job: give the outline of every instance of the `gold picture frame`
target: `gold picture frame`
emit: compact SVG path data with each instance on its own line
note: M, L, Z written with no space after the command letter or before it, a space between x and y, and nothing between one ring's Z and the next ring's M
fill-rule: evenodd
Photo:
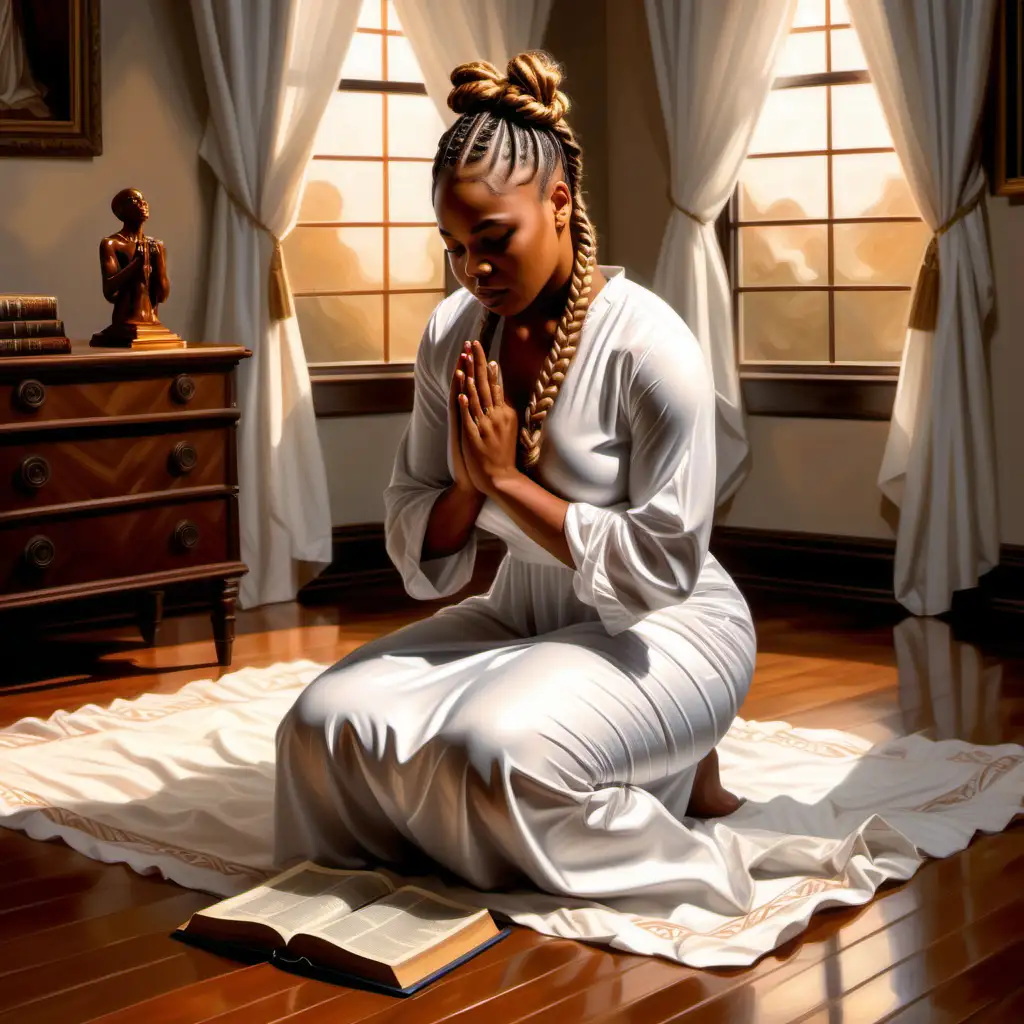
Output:
M100 0L0 0L0 6L9 8L0 21L0 59L8 62L0 71L0 156L94 156L102 154L100 62Z
M994 194L1007 196L1024 194L1024 69L1024 0L999 0L992 62L991 115L994 122L990 141L991 187Z

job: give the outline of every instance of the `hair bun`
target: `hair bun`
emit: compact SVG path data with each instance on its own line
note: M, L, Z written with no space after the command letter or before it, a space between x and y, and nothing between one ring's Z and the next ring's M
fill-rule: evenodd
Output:
M566 115L570 106L569 98L558 88L563 78L561 68L551 56L542 51L529 51L520 54L510 60L507 66L507 86L505 100L530 121L552 127Z
M507 82L493 65L485 61L475 61L458 65L451 73L450 80L454 88L450 92L447 100L449 108L458 114L479 112L496 109L507 86Z
M562 79L561 68L549 55L541 51L529 51L517 55L507 64L507 77L502 77L493 65L485 61L477 61L461 64L452 71L450 78L453 88L448 97L448 105L456 114L488 112L551 128L564 117L570 108L569 98L558 88Z

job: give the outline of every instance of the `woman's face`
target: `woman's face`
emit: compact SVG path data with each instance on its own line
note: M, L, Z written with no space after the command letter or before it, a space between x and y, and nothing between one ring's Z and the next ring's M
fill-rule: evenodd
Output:
M442 172L433 196L435 213L455 278L492 311L502 316L516 316L532 304L543 291L559 287L571 269L573 253L569 229L570 193L559 173L553 175L543 196L539 193L537 177L525 182L513 176L507 183L474 176L471 168Z

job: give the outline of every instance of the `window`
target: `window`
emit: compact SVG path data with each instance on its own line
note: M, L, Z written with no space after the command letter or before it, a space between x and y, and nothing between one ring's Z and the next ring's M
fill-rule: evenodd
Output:
M746 383L814 378L830 381L833 401L842 377L868 379L892 389L898 371L913 288L930 232L922 221L904 175L844 0L800 0L772 90L752 140L731 210L731 250L740 370L750 411L842 415L850 408L758 408L768 391ZM875 389L873 412L886 415L884 398L880 409Z
M342 79L319 130L296 227L283 243L307 360L315 377L341 373L406 368L412 361L428 316L445 293L445 255L430 201L430 168L444 125L424 87L421 71L389 0L364 0L356 31L342 71Z

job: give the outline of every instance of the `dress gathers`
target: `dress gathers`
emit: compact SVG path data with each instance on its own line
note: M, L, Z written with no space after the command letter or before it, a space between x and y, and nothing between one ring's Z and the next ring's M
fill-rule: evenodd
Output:
M445 869L482 890L528 885L555 894L607 902L637 913L693 901L722 914L743 913L750 902L748 874L729 871L717 846L687 825L686 812L697 763L723 738L747 692L754 666L755 636L747 604L708 548L715 502L715 392L699 345L680 317L654 294L608 267L609 280L589 309L574 360L547 420L535 479L570 503L564 528L575 568L568 568L532 540L489 498L464 549L444 558L420 559L430 508L451 482L448 437L448 394L457 356L478 325L480 306L465 289L442 300L429 321L416 358L414 406L385 496L387 548L411 596L424 600L453 595L472 575L479 528L502 538L508 549L490 590L364 645L311 682L284 719L277 734L276 853L279 864L303 857L342 867L388 866ZM502 332L500 325L489 357L497 359Z

